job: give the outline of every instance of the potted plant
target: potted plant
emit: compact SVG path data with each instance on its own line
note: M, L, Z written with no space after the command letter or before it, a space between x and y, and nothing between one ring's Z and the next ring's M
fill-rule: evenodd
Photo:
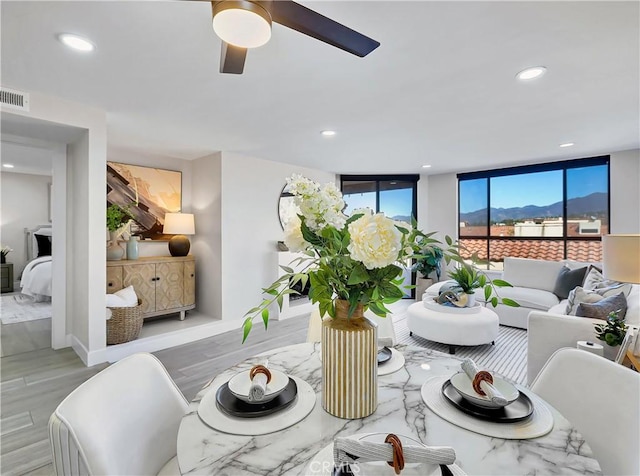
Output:
M120 244L118 239L124 231L124 226L130 222L132 216L127 207L123 208L116 204L111 204L107 207L106 216L106 225L109 232L109 240L107 243L107 260L120 260L124 255L124 249Z
M13 251L10 247L2 245L0 245L0 263L5 264L6 262L6 257L9 253Z
M495 291L495 287L512 287L509 283L501 279L487 280L486 275L481 273L475 265L478 257L474 254L471 259L472 265L461 259L459 254L451 258L457 261L457 266L447 274L456 282L456 288L466 295L466 307L473 307L476 301L475 290L482 288L484 293L484 300L495 308L498 304L502 304L513 307L520 307L517 302L508 298L500 298Z
M419 301L427 288L433 284L433 280L429 277L434 271L436 274L436 281L440 281L441 271L441 263L444 256L443 250L439 247L432 244L428 244L424 248L420 249L415 257L415 262L411 269L412 271L417 273L415 287L416 291L415 296ZM436 241L430 238L429 241Z
M604 350L604 354L608 359L613 360L617 354L617 347L621 345L625 337L628 327L625 323L623 318L619 318L619 310L609 313L605 324L596 324L595 326L596 337L600 340L604 341L607 345Z

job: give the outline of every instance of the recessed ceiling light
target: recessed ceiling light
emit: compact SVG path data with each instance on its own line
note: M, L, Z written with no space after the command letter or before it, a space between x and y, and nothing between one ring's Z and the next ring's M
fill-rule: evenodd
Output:
M559 148L560 147L562 148L571 147L575 145L573 142L568 142L566 143L560 144Z
M3 167L8 168L14 168L14 165L12 164L6 163L1 165L3 165Z
M531 67L520 71L516 76L518 80L525 81L536 79L544 75L547 71L546 67L542 66L535 66L537 67Z
M66 46L75 50L85 52L93 51L95 49L95 45L90 41L82 37L73 34L63 33L58 36L59 41L60 41Z
M429 168L432 166L430 165L423 165L422 168Z
M336 131L332 130L325 130L321 131L321 134L326 137L334 136L336 135Z

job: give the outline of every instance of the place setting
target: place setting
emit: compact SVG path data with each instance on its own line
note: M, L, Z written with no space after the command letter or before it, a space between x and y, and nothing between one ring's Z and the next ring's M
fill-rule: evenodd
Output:
M378 345L377 361L378 365L378 376L388 375L397 371L404 367L405 363L405 359L402 353L393 347L393 340L390 338L378 338Z
M434 377L426 381L421 388L422 399L432 411L442 418L458 426L484 435L508 439L522 439L533 438L545 435L553 429L553 415L545 403L537 396L486 370L480 370L472 359L465 359L461 364L461 370L450 377Z
M213 380L209 389L200 402L197 412L201 420L210 427L219 431L239 435L260 435L282 430L304 419L314 408L316 401L316 393L308 383L301 379L274 368L269 368L268 359L262 363L237 373L230 377L226 374Z
M308 464L304 472L305 476L390 476L394 475L413 476L461 476L465 474L455 463L456 457L454 449L450 447L425 446L417 437L390 433L377 432L356 434L345 437L337 437L314 456Z

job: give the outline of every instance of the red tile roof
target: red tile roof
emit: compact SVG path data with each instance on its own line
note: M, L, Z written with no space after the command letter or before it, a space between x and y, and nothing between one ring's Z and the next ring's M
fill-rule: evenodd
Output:
M564 245L562 241L542 240L489 240L491 262L501 262L506 257L516 257L557 261L564 259ZM602 246L600 241L568 241L567 248L567 259L588 262L602 262ZM475 251L479 260L487 260L486 240L461 238L459 243L467 249L461 251L461 255L468 260Z

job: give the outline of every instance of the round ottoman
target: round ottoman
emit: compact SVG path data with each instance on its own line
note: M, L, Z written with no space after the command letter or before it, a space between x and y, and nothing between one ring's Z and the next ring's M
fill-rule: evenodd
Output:
M499 323L498 315L493 311L481 306L474 308L456 308L438 305L430 305L426 308L424 302L417 302L409 306L408 310L407 325L410 331L410 335L414 334L425 339L449 345L449 353L454 354L456 345L471 346L494 343L498 335Z

